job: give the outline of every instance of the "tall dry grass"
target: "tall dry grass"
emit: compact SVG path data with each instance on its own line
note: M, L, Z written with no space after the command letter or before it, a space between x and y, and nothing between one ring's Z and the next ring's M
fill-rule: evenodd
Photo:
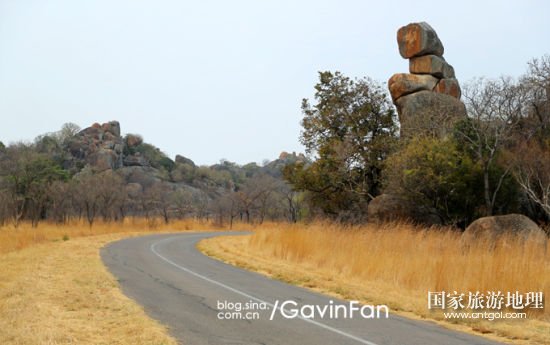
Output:
M530 240L523 244L512 237L499 239L494 246L484 241L473 242L467 248L461 245L461 233L445 228L421 228L406 224L369 225L352 227L344 227L338 224L322 223L307 226L295 225L277 226L273 228L266 227L255 232L248 240L250 249L261 252L268 256L299 264L304 264L333 274L335 278L357 282L379 282L391 285L397 291L410 296L423 295L422 304L425 309L426 291L469 292L485 292L489 291L516 292L543 291L546 297L550 292L550 238L545 246ZM528 311L531 316L550 321L550 305L542 311L532 309Z
M464 293L480 291L486 295L488 291L519 292L543 291L546 301L550 290L550 239L545 244L530 242L523 244L514 238L503 238L496 243L476 242L467 247L461 246L461 234L450 229L440 228L421 228L406 224L369 225L349 227L328 223L306 224L267 224L260 227L250 236L217 237L201 241L198 247L205 253L232 264L256 271L277 279L343 298L371 304L385 304L393 311L407 316L431 319L453 329L480 334L490 338L515 344L550 344L550 307L547 302L543 310L526 309L528 320L445 319L442 310L428 309L427 300L428 291L440 291Z
M172 220L167 224L160 219L151 219L127 217L121 222L115 222L97 221L90 227L88 223L84 220L73 220L66 223L60 224L52 222L40 222L37 227L32 227L31 222L23 222L18 228L8 225L0 228L0 254L6 253L22 249L30 246L36 244L54 241L60 241L78 237L130 232L152 232L175 231L202 230L222 230L228 227L216 224L210 221L191 219ZM252 226L245 224L238 224L238 229L248 229Z

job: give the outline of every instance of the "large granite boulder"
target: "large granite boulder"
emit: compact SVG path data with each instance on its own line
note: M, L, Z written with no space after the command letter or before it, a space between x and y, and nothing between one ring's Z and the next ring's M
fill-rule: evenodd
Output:
M440 78L455 78L454 68L446 62L444 58L436 55L425 55L412 58L409 61L409 72L413 74L429 74L435 77Z
M444 52L444 48L434 29L427 22L421 22L419 23L412 23L400 28L398 31L397 36L399 51L403 58L409 58L424 55L430 55L442 56Z
M407 137L424 134L442 136L446 136L456 121L466 116L466 108L460 100L461 90L453 68L442 56L444 51L443 46L434 29L426 22L408 24L398 30L397 39L400 54L405 58L410 58L409 65L410 74L399 73L392 76L387 83L393 101L396 106L401 124L400 129L402 137Z
M393 75L388 82L388 87L393 100L396 100L405 95L424 90L432 91L439 81L440 80L430 75L419 75L402 73L398 73Z
M144 167L146 166L150 166L150 163L138 152L135 153L124 157L123 162L124 166L140 166Z
M455 78L443 78L445 79L440 79L436 86L435 86L433 90L438 93L449 95L458 99L460 99L461 95L461 89L457 79Z
M151 167L139 166L126 166L118 170L121 175L127 183L135 183L140 185L144 189L150 188L152 186L162 181L162 177L157 169Z
M467 243L472 243L472 241L488 241L493 244L499 237L506 236L510 236L518 240L523 241L530 239L543 244L546 244L547 237L544 231L534 222L526 216L519 214L508 214L510 215L483 217L476 220L467 227L463 234L463 240Z
M117 121L110 121L110 122L102 124L101 127L102 130L107 133L111 133L112 135L116 137L120 137L121 132L120 129L120 123Z
M117 159L117 154L111 149L105 148L101 148L97 151L92 153L87 157L87 161L98 171L103 171L108 170L113 168Z
M189 165L193 167L195 166L195 164L192 160L179 154L175 156L175 163L178 164L185 164Z
M456 98L446 94L429 91L420 91L399 98L396 102L399 118L401 125L401 132L404 137L412 136L422 133L429 133L441 137L447 135L458 120L466 116L466 109L464 104Z

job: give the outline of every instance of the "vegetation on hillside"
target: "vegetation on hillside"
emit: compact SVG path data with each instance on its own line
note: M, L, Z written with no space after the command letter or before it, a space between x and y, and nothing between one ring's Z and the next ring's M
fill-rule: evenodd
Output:
M137 157L137 161L117 168L102 170L71 154L76 135L89 129L82 131L74 124L66 124L60 131L40 136L31 143L16 143L0 147L0 225L19 226L23 220L30 220L35 227L40 221L49 220L59 224L85 219L91 227L99 219L103 221L123 221L127 216L144 217L154 225L160 216L166 224L172 220L193 217L205 220L216 220L219 224L232 223L235 219L262 222L267 219L297 221L304 212L302 200L281 177L281 169L288 163L308 160L302 155L282 153L280 158L260 166L253 162L243 166L224 160L212 166L197 166L189 159L178 155L173 161L159 149L135 135L126 135L125 143L132 137L135 143L124 147L124 157Z
M211 166L197 166L188 158L179 155L173 160L138 135L129 134L121 138L119 123L96 124L81 131L75 124L66 124L60 131L40 136L32 143L0 144L0 225L18 226L23 219L35 225L44 219L62 223L75 219L86 219L91 227L96 220L120 221L129 215L143 217L154 222L159 216L167 223L176 218L193 217L231 225L235 220L260 223L267 219L296 222L301 219L326 218L349 223L366 222L369 202L381 194L390 194L402 201L412 220L464 227L476 217L516 212L525 214L540 223L549 222L550 213L550 55L530 61L528 72L519 79L475 80L465 87L463 97L469 116L458 121L450 131L441 131L433 127L449 125L431 121L427 127L434 129L399 138L397 117L384 87L369 79L351 79L338 72L320 72L313 103L304 98L301 141L305 146L309 159L302 155L283 153L276 161L241 165L225 160ZM420 217L420 213L429 213L431 217ZM429 117L420 116L415 121Z

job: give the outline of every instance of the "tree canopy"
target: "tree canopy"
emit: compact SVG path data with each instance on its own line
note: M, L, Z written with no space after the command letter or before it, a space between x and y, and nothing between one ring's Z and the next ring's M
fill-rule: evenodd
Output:
M352 79L339 72L327 72L319 72L319 81L315 86L315 100L313 104L307 99L302 100L302 110L304 117L302 121L303 130L300 139L308 154L316 158L312 164L296 163L285 168L285 177L298 190L308 191L311 201L324 213L335 216L352 208L359 211L368 200L379 194L381 189L381 174L385 160L392 151L397 138L396 114L383 87L368 78Z

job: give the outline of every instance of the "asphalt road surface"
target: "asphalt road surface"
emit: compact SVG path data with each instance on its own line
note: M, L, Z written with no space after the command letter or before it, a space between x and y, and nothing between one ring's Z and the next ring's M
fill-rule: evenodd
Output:
M339 345L356 344L379 345L449 345L498 344L479 337L448 330L429 322L411 320L390 314L389 318L363 318L361 312L367 317L377 310L367 307L362 309L358 306L301 288L270 279L261 275L231 266L205 256L195 248L198 241L209 237L241 233L235 232L169 234L145 236L127 239L112 243L101 250L103 262L118 279L124 293L142 305L150 316L168 326L171 334L182 344L189 345L283 344L288 345L330 344ZM309 318L314 308L319 308L313 319ZM293 317L300 309L304 313ZM319 316L324 307L325 316Z

